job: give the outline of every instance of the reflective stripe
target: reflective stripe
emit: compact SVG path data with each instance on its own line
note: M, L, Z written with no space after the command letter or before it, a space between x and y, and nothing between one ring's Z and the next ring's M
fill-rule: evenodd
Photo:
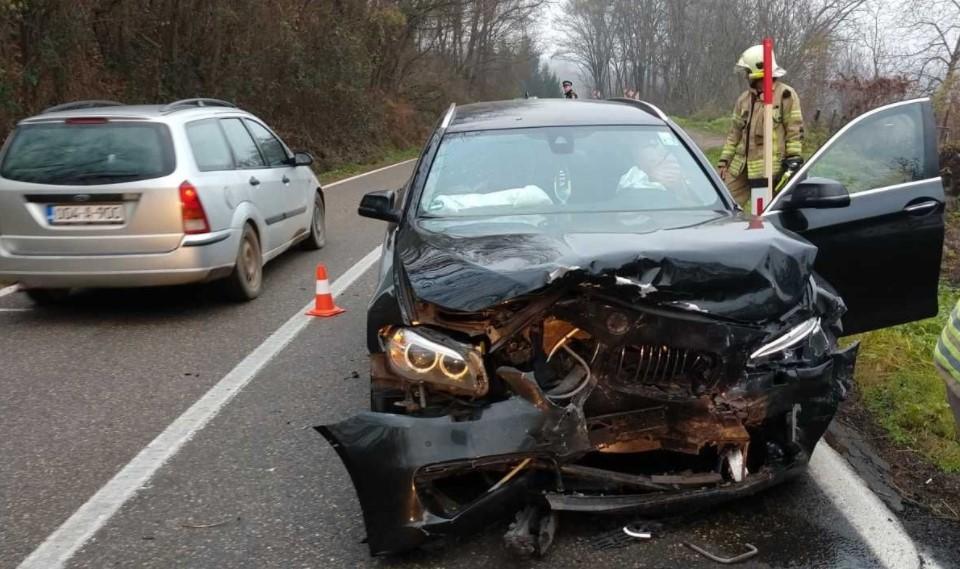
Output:
M331 291L329 283L327 280L316 280L316 294L320 295L323 294L327 295L331 294Z
M934 360L942 367L945 372L958 381L960 381L960 360L958 360L951 354L942 349L942 347L939 342L937 348L934 354Z
M935 361L941 365L951 376L960 381L960 301L951 312L946 325L942 331L935 350Z

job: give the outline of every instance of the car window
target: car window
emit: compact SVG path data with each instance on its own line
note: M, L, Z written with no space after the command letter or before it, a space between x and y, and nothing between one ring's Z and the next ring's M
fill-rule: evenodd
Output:
M3 178L28 182L70 185L82 185L129 182L166 176L174 170L175 161L169 129L163 124L139 122L110 122L103 119L77 119L76 122L59 122L21 125L16 130L5 153L0 173Z
M288 155L283 145L271 132L255 121L245 120L250 131L259 144L261 150L268 165L272 167L283 165L288 161Z
M214 118L190 123L186 127L187 136L198 167L202 171L230 170L234 168L234 162L233 157L218 123Z
M420 203L420 214L429 217L487 215L657 210L697 208L723 209L717 190L694 158L674 134L666 127L631 126L627 127L579 126L518 129L447 134L441 143L428 175Z
M885 110L871 116L866 117L843 133L817 158L808 171L809 176L829 178L841 182L851 194L877 188L924 179L924 173L929 171L926 165L922 109L919 105L905 105Z
M264 162L258 149L254 141L239 119L222 119L221 124L235 156L238 168L256 168L264 166Z

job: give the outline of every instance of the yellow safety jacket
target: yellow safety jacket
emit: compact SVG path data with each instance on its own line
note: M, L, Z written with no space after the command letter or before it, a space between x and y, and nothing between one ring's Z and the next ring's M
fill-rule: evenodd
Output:
M943 328L934 353L934 360L937 365L954 379L960 382L960 300L955 307L948 318L947 325Z
M764 180L764 110L762 90L750 88L738 97L733 114L731 126L719 162L727 164L729 175L734 178L738 176L746 166L748 180ZM804 133L803 121L799 97L794 89L782 82L774 81L773 138L774 180L778 179L782 173L782 160L787 157L801 156Z

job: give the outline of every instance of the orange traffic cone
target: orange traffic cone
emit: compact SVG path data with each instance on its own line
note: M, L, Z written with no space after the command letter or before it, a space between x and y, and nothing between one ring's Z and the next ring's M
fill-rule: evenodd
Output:
M323 264L318 264L316 271L316 284L315 305L314 309L307 312L308 315L320 317L332 317L344 312L345 310L336 306L332 296L325 267Z

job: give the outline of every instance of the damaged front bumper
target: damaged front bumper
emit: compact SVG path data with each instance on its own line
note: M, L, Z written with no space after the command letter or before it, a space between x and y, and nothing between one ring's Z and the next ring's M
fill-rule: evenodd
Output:
M433 538L468 534L531 503L544 503L553 510L657 515L711 505L759 492L800 473L850 386L857 349L857 345L834 353L817 366L749 372L734 388L705 400L668 402L650 408L599 417L585 417L582 405L591 393L588 389L561 407L546 397L532 374L505 367L497 371L513 395L504 400L480 406L466 416L417 417L384 413L362 413L337 424L316 427L338 452L354 483L363 513L371 554L391 554L415 548ZM609 447L618 443L671 437L669 428L692 430L707 428L751 449L742 476L724 476L722 463L702 469L709 456L686 457L683 461L666 449L610 454ZM722 413L740 416L741 426L727 427ZM641 455L651 460L637 462L630 459Z

